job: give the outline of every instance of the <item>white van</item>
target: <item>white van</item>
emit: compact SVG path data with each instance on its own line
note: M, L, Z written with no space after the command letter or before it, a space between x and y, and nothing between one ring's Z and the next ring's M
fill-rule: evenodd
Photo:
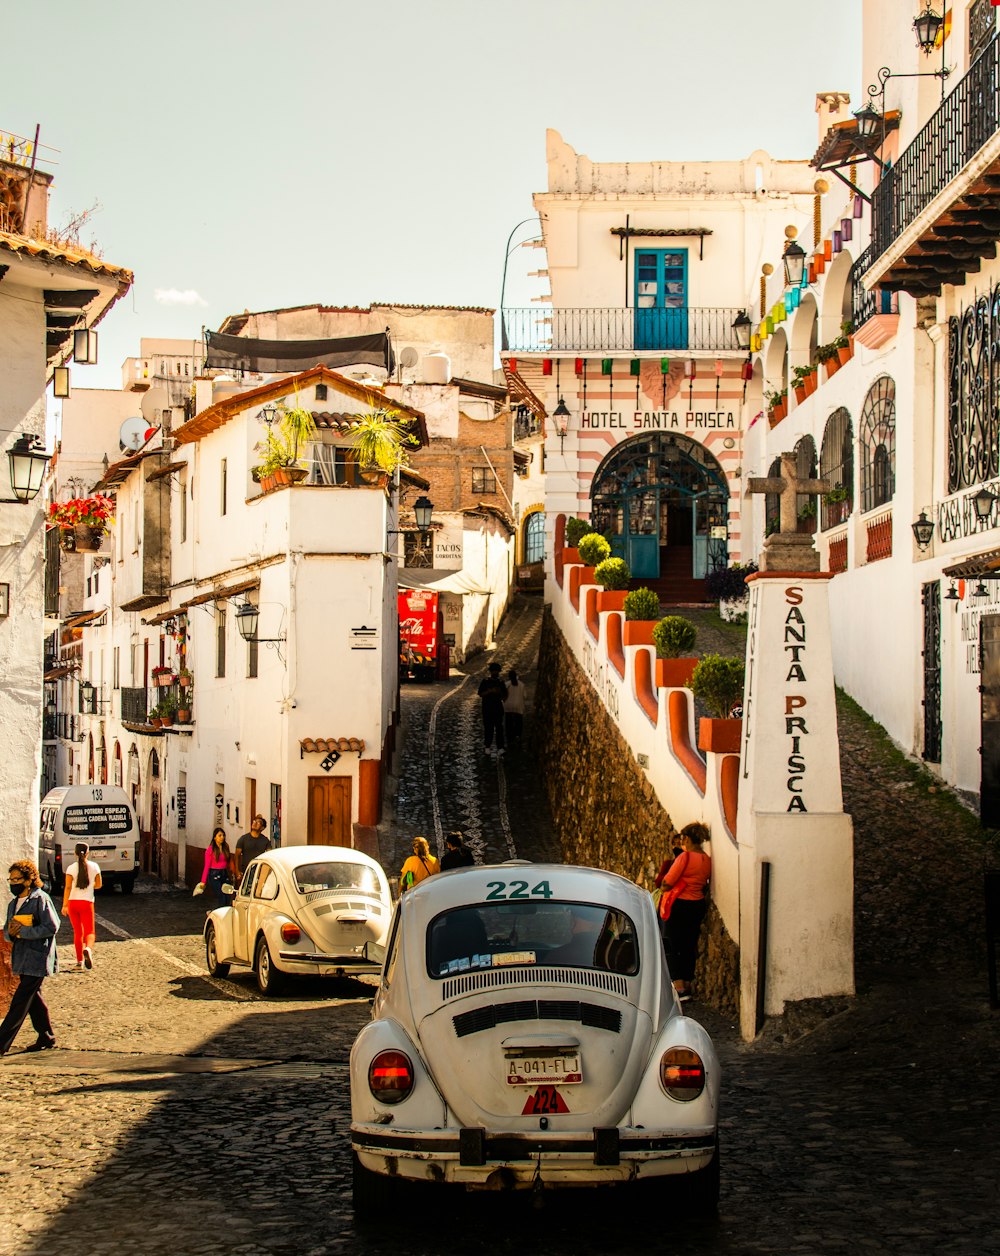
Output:
M38 868L48 884L55 892L62 892L65 869L75 861L74 846L82 840L90 847L89 857L100 866L103 885L112 886L117 883L127 895L132 892L139 867L140 832L135 811L124 790L118 786L98 785L77 785L53 789L45 795L41 805Z

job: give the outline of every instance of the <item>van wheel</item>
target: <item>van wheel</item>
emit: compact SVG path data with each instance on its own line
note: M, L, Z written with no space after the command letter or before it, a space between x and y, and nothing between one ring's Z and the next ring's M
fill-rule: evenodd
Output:
M210 976L221 978L226 978L229 974L231 966L227 963L221 963L218 958L216 931L213 925L209 924L206 931L205 941L206 949L206 965Z
M268 996L273 996L281 993L286 985L285 975L274 966L265 938L261 937L258 942L255 954L255 974L258 988L261 993Z
M375 1221L384 1220L390 1214L398 1193L398 1183L388 1176L371 1171L362 1164L356 1152L352 1152L352 1199L354 1211L360 1221Z
M123 894L128 895L133 893L135 885L135 875L129 875L121 878L119 882Z

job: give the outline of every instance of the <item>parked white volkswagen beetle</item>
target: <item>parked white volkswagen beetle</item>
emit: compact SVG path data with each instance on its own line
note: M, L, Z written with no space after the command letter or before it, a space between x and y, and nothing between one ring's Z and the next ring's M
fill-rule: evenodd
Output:
M392 909L390 889L381 865L362 852L347 848L311 845L286 847L269 851L250 862L231 905L216 909L208 914L204 930L207 969L213 976L226 977L232 964L253 967L261 993L277 994L289 974L332 977L378 973Z
M679 1204L699 1213L715 1209L719 1188L717 1126L720 1068L707 1031L685 1014L672 989L650 896L618 875L586 868L516 862L434 875L403 895L394 917L372 1020L357 1037L351 1052L352 1136L355 1208L364 1215L385 1209L398 1178L494 1189L606 1184L677 1175Z

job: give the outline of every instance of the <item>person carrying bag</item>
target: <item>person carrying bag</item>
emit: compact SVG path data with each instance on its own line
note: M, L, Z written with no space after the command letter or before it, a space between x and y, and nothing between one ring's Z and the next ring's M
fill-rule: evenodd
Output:
M682 852L668 865L665 861L654 883L663 888L658 910L667 958L675 989L682 1002L690 998L701 925L707 908L707 892L711 871L711 858L701 848L709 836L707 826L696 821L682 828L679 838Z

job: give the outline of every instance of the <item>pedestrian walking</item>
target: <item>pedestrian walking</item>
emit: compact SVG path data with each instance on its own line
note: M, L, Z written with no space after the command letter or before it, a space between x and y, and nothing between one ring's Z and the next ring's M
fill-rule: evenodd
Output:
M507 695L504 701L504 717L506 740L509 745L520 745L522 737L525 706L525 686L520 682L516 670L511 668L508 673Z
M488 675L482 681L478 689L478 695L481 700L481 706L484 731L484 747L487 754L502 756L504 752L504 705L508 691L501 677L501 664L495 662L488 664ZM494 749L494 737L497 744Z
M234 869L237 886L251 861L271 848L271 843L266 834L266 821L262 815L258 814L252 820L249 833L245 833L237 840L234 859Z
M444 836L447 849L440 861L440 868L442 872L456 868L474 866L475 859L472 853L465 844L463 835L461 831L453 831Z
M42 996L41 989L45 977L54 974L58 968L56 936L61 921L50 898L42 889L42 882L35 864L28 860L19 860L9 867L9 887L12 897L7 907L4 935L12 944L11 967L18 980L9 1009L0 1026L0 1056L8 1052L25 1019L29 1018L37 1036L35 1042L26 1048L28 1052L47 1050L56 1045L48 1009Z
M227 842L225 830L221 827L216 827L213 831L211 842L206 852L202 878L195 890L196 895L206 889L210 890L214 896L218 907L227 906L230 900L228 895L223 891L223 885L227 884L230 876L233 856Z
M64 876L62 911L64 916L68 915L73 928L77 971L85 968L90 970L94 968L95 920L95 891L102 886L101 871L97 863L88 859L89 847L85 842L75 844L76 864L66 868Z
M664 922L669 965L674 987L682 1001L689 999L694 975L700 929L707 907L707 889L711 872L711 858L701 848L709 838L708 828L698 821L684 826L679 835L681 853L666 867L661 868L655 883L664 887L665 891L660 900L659 915Z
M402 867L400 878L400 891L404 892L441 870L438 860L430 853L429 843L420 835L413 839L412 848L413 854L407 858Z

